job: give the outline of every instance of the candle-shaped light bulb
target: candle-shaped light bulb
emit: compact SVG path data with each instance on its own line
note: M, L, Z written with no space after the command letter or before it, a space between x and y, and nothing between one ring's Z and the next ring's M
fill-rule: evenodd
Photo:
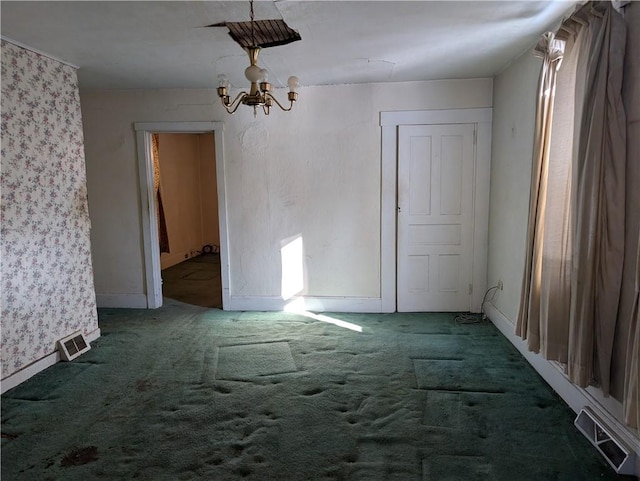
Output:
M298 77L294 76L290 76L287 83L289 88L291 92L295 92L296 90L299 86L299 81Z
M223 74L219 74L217 77L219 87L228 88L230 84L229 79Z

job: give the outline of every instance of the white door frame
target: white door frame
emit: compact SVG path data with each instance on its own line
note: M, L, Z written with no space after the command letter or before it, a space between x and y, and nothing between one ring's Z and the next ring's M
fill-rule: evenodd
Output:
M492 108L470 109L399 111L381 112L380 123L382 130L382 160L381 183L382 194L381 207L381 291L383 312L395 312L397 297L396 281L397 271L397 159L398 125L451 124L462 123L476 125L476 160L474 176L474 191L473 262L471 308L472 312L480 312L486 287L490 182Z
M154 187L154 171L152 153L152 133L214 133L217 181L220 246L220 254L223 310L229 305L229 277L227 212L225 186L223 148L223 122L194 121L192 122L136 122L134 126L136 131L141 209L142 217L144 268L147 304L147 308L161 308L163 300L159 244L157 223L150 220L156 218L156 207Z

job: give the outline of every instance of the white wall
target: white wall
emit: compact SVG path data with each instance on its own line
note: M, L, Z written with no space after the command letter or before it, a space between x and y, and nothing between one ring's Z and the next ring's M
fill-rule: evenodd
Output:
M282 293L283 264L280 249L293 239L302 237L303 253L290 258L291 274L285 265L284 277L301 282L299 295L358 298L380 298L380 208L381 130L379 124L379 111L491 107L492 101L492 79L476 79L301 88L299 103L290 114L275 110L268 118L260 114L254 119L251 109L243 107L233 117L223 112L213 90L100 91L81 92L84 119L90 213L93 224L92 238L96 289L99 294L138 296L144 294L142 240L133 121L224 121L224 164L228 214L230 296L278 298Z
M503 280L503 290L496 293L492 304L514 323L517 318L526 249L526 238L532 163L533 138L536 107L536 93L541 60L533 55L532 51L527 51L494 79L494 96L489 236L488 271L487 286L495 286L498 280Z

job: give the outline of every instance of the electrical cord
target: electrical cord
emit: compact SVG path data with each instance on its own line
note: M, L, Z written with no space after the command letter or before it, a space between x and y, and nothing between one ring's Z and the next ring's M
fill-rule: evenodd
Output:
M488 299L487 298L490 292L492 294L490 299L492 300L500 286L496 285L491 287L485 292L481 305L481 313L463 313L455 316L454 321L459 324L475 324L485 322L487 319L486 313L484 311L484 306Z
M199 253L206 254L210 254L219 253L219 246L210 244L207 244L203 246L202 250L197 253L201 254Z

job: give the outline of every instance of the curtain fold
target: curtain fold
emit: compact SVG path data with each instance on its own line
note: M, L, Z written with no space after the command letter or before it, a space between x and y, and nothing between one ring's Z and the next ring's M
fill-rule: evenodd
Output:
M624 54L626 42L626 28L622 19L609 3L600 16L596 12L590 11L579 40L574 47L580 52L577 68L577 81L585 83L576 87L576 104L581 106L580 116L576 117L574 136L576 143L572 163L575 174L575 238L572 273L568 374L571 381L585 388L595 380L605 395L609 394L611 361L621 287L624 257L625 211L626 128L622 94L622 78Z
M544 339L545 326L538 322L540 315L540 302L542 279L542 271L547 194L547 184L549 177L549 152L551 135L552 115L554 104L557 71L562 62L564 42L556 39L552 32L546 32L536 47L536 54L542 57L542 65L539 79L536 112L531 190L525 270L521 292L521 302L516 327L516 334L528 341L528 349L539 353L542 344L541 337Z

